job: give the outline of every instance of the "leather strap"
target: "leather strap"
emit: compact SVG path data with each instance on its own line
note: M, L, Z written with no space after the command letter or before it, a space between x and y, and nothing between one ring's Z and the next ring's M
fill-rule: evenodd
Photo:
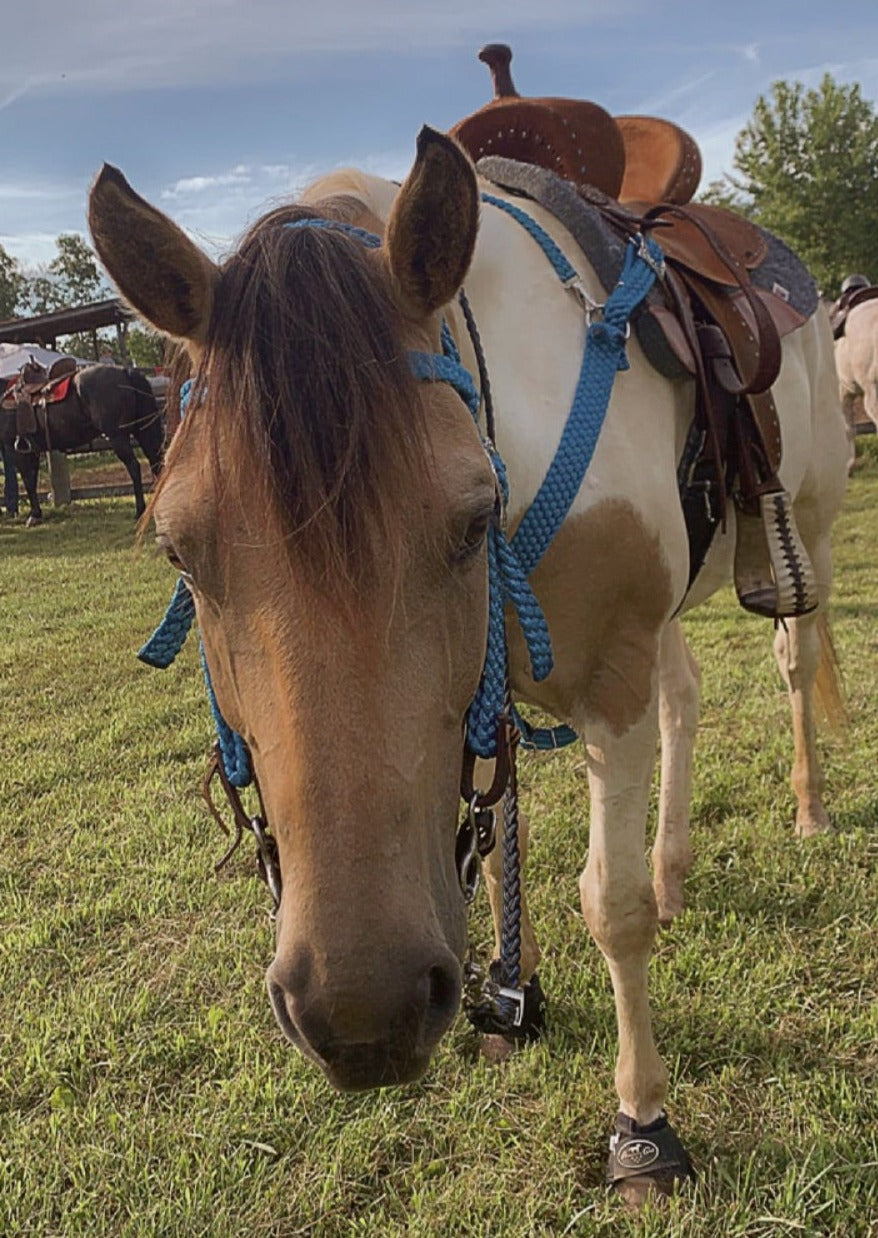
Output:
M765 390L774 382L780 369L781 349L779 333L762 299L753 288L746 268L691 208L672 204L660 204L646 211L644 218L658 225L657 240L678 265L682 277L720 325L730 324L731 329L726 332L734 346L735 336L753 337L752 327L728 295L727 285L737 288L746 302L756 328L754 342L755 358L736 356L741 377L735 394L748 394ZM662 219L668 216L684 220L697 232L716 261L710 268L712 274L707 278L688 263L686 250L673 246L673 233L665 231L661 226Z

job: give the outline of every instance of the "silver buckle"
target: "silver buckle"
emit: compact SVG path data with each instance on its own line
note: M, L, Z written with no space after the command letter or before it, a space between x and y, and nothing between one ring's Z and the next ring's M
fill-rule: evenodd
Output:
M595 316L603 313L604 304L594 301L585 288L581 277L575 272L571 277L564 281L562 286L574 296L584 313L589 327Z
M637 233L635 238L631 238L635 241L637 249L637 256L647 264L654 272L657 278L663 280L666 273L666 263L663 255L657 259L652 254L647 246L646 239L642 233Z
M516 1028L522 1026L525 1010L525 993L523 989L519 989L502 986L497 986L496 992L498 997L504 998L512 1002L514 1006L514 1014L512 1024Z

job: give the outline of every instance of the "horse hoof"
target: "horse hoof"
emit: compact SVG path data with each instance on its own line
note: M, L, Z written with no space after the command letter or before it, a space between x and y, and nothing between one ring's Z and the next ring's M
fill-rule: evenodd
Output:
M672 1194L687 1180L694 1180L695 1174L685 1150L663 1113L652 1123L640 1125L620 1111L617 1115L614 1131L610 1139L610 1150L607 1168L607 1183L631 1209L640 1209L649 1200L657 1200Z
M673 921L682 914L685 908L685 902L682 893L672 894L666 889L660 887L655 890L656 895L658 919L660 927L667 928L672 925Z
M795 834L800 840L834 832L833 827L825 811L821 810L819 813L809 814L805 816L798 817L795 824Z
M42 516L38 516L30 515L27 520L25 527L31 528L36 526L42 523Z
M488 1033L480 1036L479 1049L481 1055L489 1065L496 1066L501 1064L514 1054L520 1043L512 1039L499 1034Z
M615 1185L614 1191L628 1211L639 1212L648 1203L659 1206L666 1205L670 1196L674 1194L681 1180L669 1175L651 1177L644 1175L627 1179Z

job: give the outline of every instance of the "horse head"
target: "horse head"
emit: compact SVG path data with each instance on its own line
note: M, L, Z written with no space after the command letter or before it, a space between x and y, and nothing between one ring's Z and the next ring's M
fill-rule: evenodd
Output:
M495 506L495 479L471 414L457 393L445 383L415 381L406 358L411 351L439 354L442 311L462 285L475 245L479 199L472 164L452 139L424 129L415 163L384 224L352 194L273 211L251 229L234 255L216 266L173 222L137 195L117 170L105 165L90 194L90 223L97 251L124 296L148 323L184 343L192 363L193 393L152 506L159 545L190 585L219 707L249 746L268 819L277 838L283 882L274 959L266 975L272 1005L280 1028L342 1088L355 1089L411 1080L421 1074L459 1004L466 924L453 851L465 714L481 674L487 627L486 534ZM381 247L364 246L355 228L383 234ZM317 217L343 227L312 226Z

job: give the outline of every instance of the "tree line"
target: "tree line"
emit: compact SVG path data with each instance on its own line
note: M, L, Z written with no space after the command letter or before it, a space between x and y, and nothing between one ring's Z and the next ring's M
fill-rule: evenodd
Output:
M873 104L863 97L859 84L838 84L828 72L816 88L808 89L800 82L777 81L768 95L759 95L751 118L736 138L732 170L707 187L700 198L737 210L784 239L808 265L825 296L834 297L846 275L857 271L878 284L878 121ZM0 320L79 306L113 295L101 273L94 253L81 235L67 234L57 237L55 258L44 268L28 272L0 246ZM155 365L162 361L162 342L150 332L133 325L126 334L129 353L137 365ZM66 337L66 351L87 356L93 349L92 336Z
M112 297L114 293L102 275L94 251L80 235L72 233L56 237L56 256L45 266L27 270L0 245L0 320L39 315L82 306ZM163 341L155 334L131 323L126 332L126 346L130 360L137 365L145 367L161 365L163 357ZM106 345L112 352L116 346L116 333L100 332L76 333L65 336L63 346L67 354L97 360L97 353Z
M703 199L734 208L784 239L807 264L825 296L835 297L844 278L855 271L878 283L878 120L873 103L863 97L859 84L841 85L827 72L817 88L808 89L800 82L777 81L768 95L758 97L751 119L737 136L732 171L708 187Z

